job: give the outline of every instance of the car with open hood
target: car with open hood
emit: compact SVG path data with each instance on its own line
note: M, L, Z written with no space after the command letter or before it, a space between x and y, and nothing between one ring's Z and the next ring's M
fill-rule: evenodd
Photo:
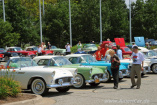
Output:
M145 42L144 37L134 37L135 43L138 47L145 47Z
M51 50L53 51L54 55L65 55L66 53L66 49L57 48L56 46L52 45L50 49Z
M5 76L6 71L8 74L9 75L13 75L13 79L19 82L21 86L22 89L26 90L31 89L34 94L43 95L47 93L50 88L56 88L57 91L62 92L66 92L70 89L70 85L71 86L75 83L74 79L75 75L74 75L69 71L62 68L50 68L38 66L35 61L34 61L29 57L11 57L9 61L7 63L6 68L9 68L9 70L1 69L0 72L1 75L0 76ZM75 67L74 69L76 69Z
M39 66L43 66L53 68L59 67L64 68L77 68L78 72L78 73L75 78L75 81L78 83L74 84L75 89L76 88L82 88L86 86L86 83L88 83L92 86L97 86L101 83L99 82L105 82L107 79L107 75L108 77L106 70L107 72L107 67L99 67L85 66L78 64L72 64L68 59L63 56L52 56L49 55L45 56L40 56L36 57L33 59Z
M0 48L0 54L3 54L4 55L2 59L0 60L2 61L6 61L7 62L10 58L11 57L15 57L19 56L18 53L8 52L3 48Z
M34 58L36 55L36 53L35 52L22 50L22 48L20 47L7 47L7 52L16 53L18 53L19 56L28 57Z
M122 51L123 58L127 58L131 56L132 55L132 51L129 49L131 48L129 48L125 45L125 41L124 38L114 38L116 45L119 45Z
M25 50L26 51L30 51L36 54L37 54L38 47L34 46L28 46L30 47L26 47ZM53 55L53 51L51 50L42 50L42 55Z
M87 66L96 66L94 67L101 66L107 66L107 72L109 75L107 81L108 82L110 81L112 76L111 67L111 63L104 61L97 61L92 55L88 54L73 54L65 56L68 58L71 63L75 64L79 64ZM128 68L127 68L129 64L130 63L123 63L123 66L121 63L119 70L119 78L120 80L124 78L122 77L127 77L129 75L128 70Z

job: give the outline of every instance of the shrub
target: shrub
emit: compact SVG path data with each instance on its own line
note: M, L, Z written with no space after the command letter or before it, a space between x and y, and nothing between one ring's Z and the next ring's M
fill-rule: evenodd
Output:
M11 71L10 70L9 68L5 69L1 67L0 68L0 99L4 99L8 97L16 97L21 91L21 87L19 83L20 82L15 81L14 78L14 73L16 73L15 70Z

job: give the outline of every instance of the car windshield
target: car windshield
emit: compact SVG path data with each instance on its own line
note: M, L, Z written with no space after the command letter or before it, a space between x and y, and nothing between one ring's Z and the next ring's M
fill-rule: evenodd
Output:
M33 48L36 52L38 49L38 47L33 47Z
M55 46L51 46L51 49L57 49L57 47Z
M8 65L9 67L14 68L26 67L37 66L38 66L37 63L30 58L24 58L20 57L22 58L15 58L11 59Z
M57 64L58 65L60 66L65 65L71 65L72 64L67 58L63 57L55 57L53 58Z
M89 63L90 62L97 62L97 60L91 55L84 55L82 56L85 61Z
M124 48L125 52L132 51L128 48Z
M87 48L94 47L92 48L97 48L95 44L90 44L92 45L86 45L83 47Z
M21 51L23 50L19 47L17 47L13 49L15 50L13 51Z
M0 52L7 52L3 49L5 48L0 48Z
M145 54L147 53L141 52L143 54L144 58L145 58L149 57Z

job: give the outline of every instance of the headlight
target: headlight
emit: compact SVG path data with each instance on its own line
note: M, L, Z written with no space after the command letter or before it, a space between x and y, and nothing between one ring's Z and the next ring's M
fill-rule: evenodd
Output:
M74 73L75 77L77 75L78 71L78 69L76 69Z
M92 74L92 69L91 67L90 74Z
M52 72L52 77L56 76L55 75L55 71Z

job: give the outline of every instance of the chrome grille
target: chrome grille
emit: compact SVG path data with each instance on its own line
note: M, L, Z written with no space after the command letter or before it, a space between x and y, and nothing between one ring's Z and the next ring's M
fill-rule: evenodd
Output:
M93 80L95 76L98 76L98 78L103 78L103 74L96 74L92 76L92 78Z
M58 84L59 79L63 79L63 83L67 82L71 82L72 77L65 77L63 78L59 78L55 80L55 83Z

